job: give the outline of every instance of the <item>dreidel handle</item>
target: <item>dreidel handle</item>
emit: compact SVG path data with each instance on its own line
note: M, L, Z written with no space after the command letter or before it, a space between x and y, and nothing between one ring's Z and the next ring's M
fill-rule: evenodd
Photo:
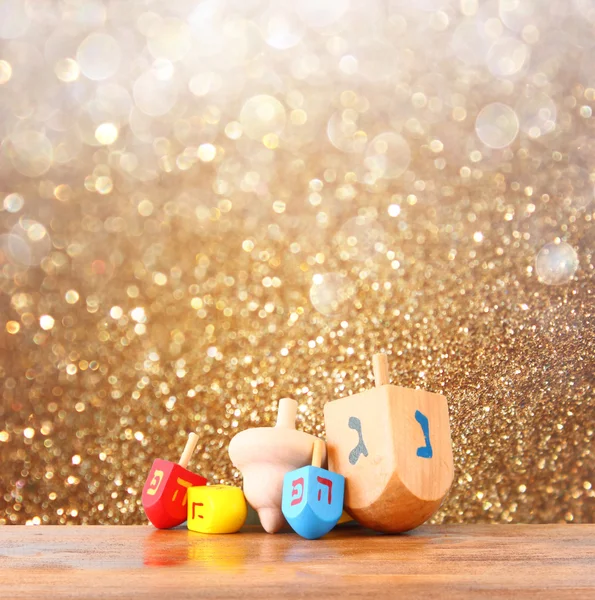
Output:
M296 421L298 402L289 398L283 398L279 400L276 427L280 428L295 429L295 419Z
M184 468L186 468L193 453L198 443L199 438L196 433L193 432L189 434L185 447L181 456L178 464Z
M317 438L313 443L312 466L320 468L322 465L323 455L325 446L325 442L321 439Z
M388 360L386 354L383 353L373 354L373 369L375 381L375 386L379 387L383 385L387 385L389 383L389 379Z

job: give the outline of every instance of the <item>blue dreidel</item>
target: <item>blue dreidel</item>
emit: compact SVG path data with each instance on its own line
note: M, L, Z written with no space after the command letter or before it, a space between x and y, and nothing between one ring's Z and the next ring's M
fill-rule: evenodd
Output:
M317 438L313 445L312 465L303 467L286 474L284 478L282 501L282 512L292 529L301 536L308 539L317 539L324 535L334 528L342 515L344 494L345 480L343 476L321 468L325 445L324 441Z

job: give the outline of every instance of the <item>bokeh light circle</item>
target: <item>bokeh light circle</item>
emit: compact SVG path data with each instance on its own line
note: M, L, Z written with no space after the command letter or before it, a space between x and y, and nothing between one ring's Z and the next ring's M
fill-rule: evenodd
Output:
M325 316L335 316L339 315L347 300L351 298L355 292L355 287L347 278L337 273L327 273L323 274L318 274L313 277L313 282L309 292L310 301L315 310Z
M364 163L366 167L375 178L394 179L400 177L407 169L411 160L411 151L408 143L401 135L393 132L387 132L378 135L370 142L366 151L366 157Z
M284 130L287 118L285 108L278 99L268 95L258 95L252 97L245 102L241 110L239 120L246 135L252 139L261 140L265 135L272 134L279 134Z
M559 243L549 243L543 246L536 256L535 263L536 272L540 281L548 285L561 285L566 283L572 279L578 269L579 263L578 257L576 251L566 242Z
M514 110L509 106L505 104L496 102L487 105L481 110L476 119L475 128L478 137L488 148L499 149L504 148L510 145L515 139L519 131L519 120Z

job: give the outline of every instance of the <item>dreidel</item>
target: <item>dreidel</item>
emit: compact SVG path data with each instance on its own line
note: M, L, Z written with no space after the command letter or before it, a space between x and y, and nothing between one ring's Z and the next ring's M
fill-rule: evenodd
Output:
M187 519L188 489L194 486L203 486L208 482L205 478L186 469L191 456L198 442L198 436L194 433L190 433L182 455L178 464L160 459L154 461L142 491L142 503L147 517L154 526L160 529L167 529L181 524Z
M292 529L301 536L308 539L318 539L333 529L342 516L345 480L343 476L321 468L325 443L318 438L313 444L312 465L303 467L286 474L284 478L282 502L282 512Z
M316 437L305 432L296 430L295 423L298 405L296 401L288 398L284 398L279 401L277 424L273 427L263 427L247 429L235 435L229 446L229 455L233 465L241 471L244 481L244 493L247 501L258 513L263 528L270 533L278 532L286 523L281 508L283 481L285 474L298 468L309 464L312 456L312 445ZM326 458L326 449L323 444L323 462Z
M372 357L375 385L373 389L326 403L324 410L329 468L345 477L345 509L359 523L369 528L388 533L403 532L414 528L426 521L439 508L451 485L454 473L447 400L442 395L422 390L404 388L389 384L387 355L377 354Z
M190 488L188 494L188 514L187 525L188 529L201 533L218 534L235 533L243 526L247 515L247 508L245 498L241 488L233 486L221 485L210 485Z

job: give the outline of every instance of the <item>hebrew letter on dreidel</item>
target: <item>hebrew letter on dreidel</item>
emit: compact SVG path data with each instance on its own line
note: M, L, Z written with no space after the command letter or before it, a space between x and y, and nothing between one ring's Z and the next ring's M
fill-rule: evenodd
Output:
M192 505L192 516L193 520L197 516L200 518L204 518L204 516L202 515L196 515L195 512L196 508L204 506L204 503L193 502Z
M417 409L415 413L415 418L420 425L422 429L424 436L425 442L425 446L422 446L417 449L417 456L424 458L432 458L433 454L432 446L431 446L429 434L429 422L426 416Z
M328 496L327 501L329 505L332 503L332 488L333 484L331 480L323 477L317 476L317 480L322 486L327 486ZM318 491L318 501L321 501L322 491L324 490L320 489Z
M184 496L182 502L182 506L185 506L187 502L187 492L188 488L192 486L192 483L189 482L182 479L178 477L177 479L177 483L184 488L185 488L185 491ZM173 495L172 500L173 501L175 501L178 493L178 492L177 488Z
M358 462L360 455L368 456L368 451L365 444L363 439L362 428L361 422L359 418L351 416L349 419L348 424L349 428L354 429L358 434L358 443L356 447L350 452L349 457L349 461L353 466Z
M297 498L293 498L291 502L291 506L297 505L302 502L304 489L304 479L300 477L292 482L292 491L291 496L298 496ZM297 490L299 485L299 491Z
M163 477L164 473L160 470L155 470L150 485L149 489L147 491L147 495L155 495L160 487Z

